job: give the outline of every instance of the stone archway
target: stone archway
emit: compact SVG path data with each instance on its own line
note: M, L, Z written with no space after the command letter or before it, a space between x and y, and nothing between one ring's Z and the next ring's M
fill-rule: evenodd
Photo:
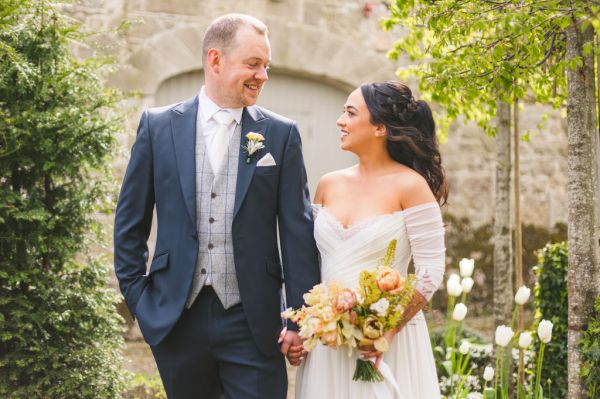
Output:
M272 66L278 70L301 76L309 76L346 90L357 86L366 81L393 79L396 66L386 58L384 54L362 46L354 40L338 34L323 35L323 31L315 27L278 22L269 23L270 35L273 57ZM137 47L127 61L127 67L120 70L110 80L123 89L140 91L143 97L153 97L161 83L170 78L191 71L202 69L201 46L206 24L191 23L156 34Z

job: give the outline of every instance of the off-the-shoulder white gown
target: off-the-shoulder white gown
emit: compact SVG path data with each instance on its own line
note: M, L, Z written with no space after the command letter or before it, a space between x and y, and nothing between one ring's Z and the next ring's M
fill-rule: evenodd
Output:
M435 203L428 203L406 210L365 219L347 227L343 226L327 208L315 205L315 237L321 256L321 272L323 282L336 281L347 287L357 287L360 270L375 267L384 256L390 240L397 239L397 245L394 266L406 276L409 260L413 256L417 278L417 289L429 299L442 281L444 270L444 233L439 205ZM389 382L357 382L352 380L358 352L349 357L346 349L336 350L318 344L298 369L296 381L296 399L435 399L440 397L437 375L426 322L420 311L395 337L388 352L384 354L383 359L396 380L399 391L395 390Z

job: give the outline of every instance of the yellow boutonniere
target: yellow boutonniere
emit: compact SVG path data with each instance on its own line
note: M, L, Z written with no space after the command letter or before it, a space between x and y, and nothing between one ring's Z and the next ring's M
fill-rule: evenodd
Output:
M250 132L246 134L247 143L243 147L246 151L248 153L248 157L246 159L246 164L250 164L252 155L261 149L265 148L264 143L263 145L264 137L262 134L254 132Z

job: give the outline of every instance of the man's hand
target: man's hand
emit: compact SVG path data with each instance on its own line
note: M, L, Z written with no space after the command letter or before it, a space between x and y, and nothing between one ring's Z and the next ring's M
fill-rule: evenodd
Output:
M286 356L291 365L295 366L299 366L306 352L304 351L302 339L301 339L296 331L289 331L284 328L281 332L278 342L280 343L281 352Z

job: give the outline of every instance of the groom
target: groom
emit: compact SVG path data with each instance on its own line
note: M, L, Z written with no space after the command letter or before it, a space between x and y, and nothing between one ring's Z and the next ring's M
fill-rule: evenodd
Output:
M287 305L296 308L302 305L302 295L318 282L319 276L311 210L299 134L295 122L254 105L265 82L271 56L267 27L258 19L238 14L228 14L213 21L206 31L203 46L205 85L197 96L179 104L145 111L142 116L119 198L115 221L115 271L129 310L137 318L144 337L151 347L169 399L217 398L223 394L228 398L278 399L286 397L287 381L284 357L290 346L300 344L295 325L289 325L279 346L278 339L282 327L280 315L280 294L284 277ZM158 229L155 255L146 274L147 241L154 205L157 212ZM278 247L277 232L280 238L281 260Z

